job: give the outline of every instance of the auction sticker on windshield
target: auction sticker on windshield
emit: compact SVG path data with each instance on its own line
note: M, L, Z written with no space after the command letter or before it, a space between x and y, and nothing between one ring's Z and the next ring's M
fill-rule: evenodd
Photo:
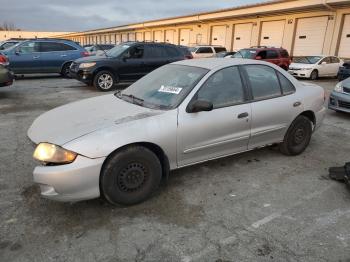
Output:
M161 92L167 93L178 94L182 91L182 88L179 87L167 86L162 85L158 91Z

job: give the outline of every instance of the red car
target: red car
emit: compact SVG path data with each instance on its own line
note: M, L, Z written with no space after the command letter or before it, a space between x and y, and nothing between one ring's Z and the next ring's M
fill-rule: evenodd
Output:
M289 55L288 51L282 48L267 47L263 46L257 46L259 47L254 47L243 49L242 49L236 53L233 57L236 58L240 58L253 59L266 61L277 65L286 70L288 70L289 66L291 63L291 59Z

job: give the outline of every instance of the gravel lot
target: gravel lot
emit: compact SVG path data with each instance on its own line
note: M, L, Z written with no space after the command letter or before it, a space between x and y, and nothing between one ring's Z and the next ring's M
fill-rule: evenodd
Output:
M27 130L34 119L42 113L55 107L77 100L103 94L74 80L51 77L36 77L17 80L13 87L0 88L0 261L204 261L350 261L350 191L342 184L328 179L327 167L341 165L350 160L350 115L328 111L324 124L314 135L310 145L304 154L296 157L285 157L273 148L267 148L197 165L172 172L169 180L151 200L133 207L114 207L99 200L87 201L73 204L54 202L40 198L38 188L32 183L32 172L35 164L31 157L33 146L26 136ZM335 79L316 81L329 92L335 85Z

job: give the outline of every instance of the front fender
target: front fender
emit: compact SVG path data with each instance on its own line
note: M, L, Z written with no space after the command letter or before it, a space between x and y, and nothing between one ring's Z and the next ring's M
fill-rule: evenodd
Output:
M171 110L162 114L146 118L137 119L123 123L117 123L110 127L102 129L75 139L63 145L63 147L84 156L91 158L95 158L106 157L116 150L129 144L142 143L151 143L160 147L169 158L170 168L172 169L177 166L176 157L177 118L177 110Z

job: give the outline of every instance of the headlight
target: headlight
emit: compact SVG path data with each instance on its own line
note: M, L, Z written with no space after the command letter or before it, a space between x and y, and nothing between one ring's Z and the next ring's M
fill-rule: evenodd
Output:
M343 86L342 82L340 82L335 86L334 91L337 92L343 92Z
M81 63L79 66L79 68L84 69L85 68L89 68L94 66L97 64L94 62L90 62L92 63Z
M71 151L69 151L59 146L53 145L55 144L44 143L40 143L36 148L33 155L34 159L45 163L66 164L71 163L76 159L77 155L77 154Z

